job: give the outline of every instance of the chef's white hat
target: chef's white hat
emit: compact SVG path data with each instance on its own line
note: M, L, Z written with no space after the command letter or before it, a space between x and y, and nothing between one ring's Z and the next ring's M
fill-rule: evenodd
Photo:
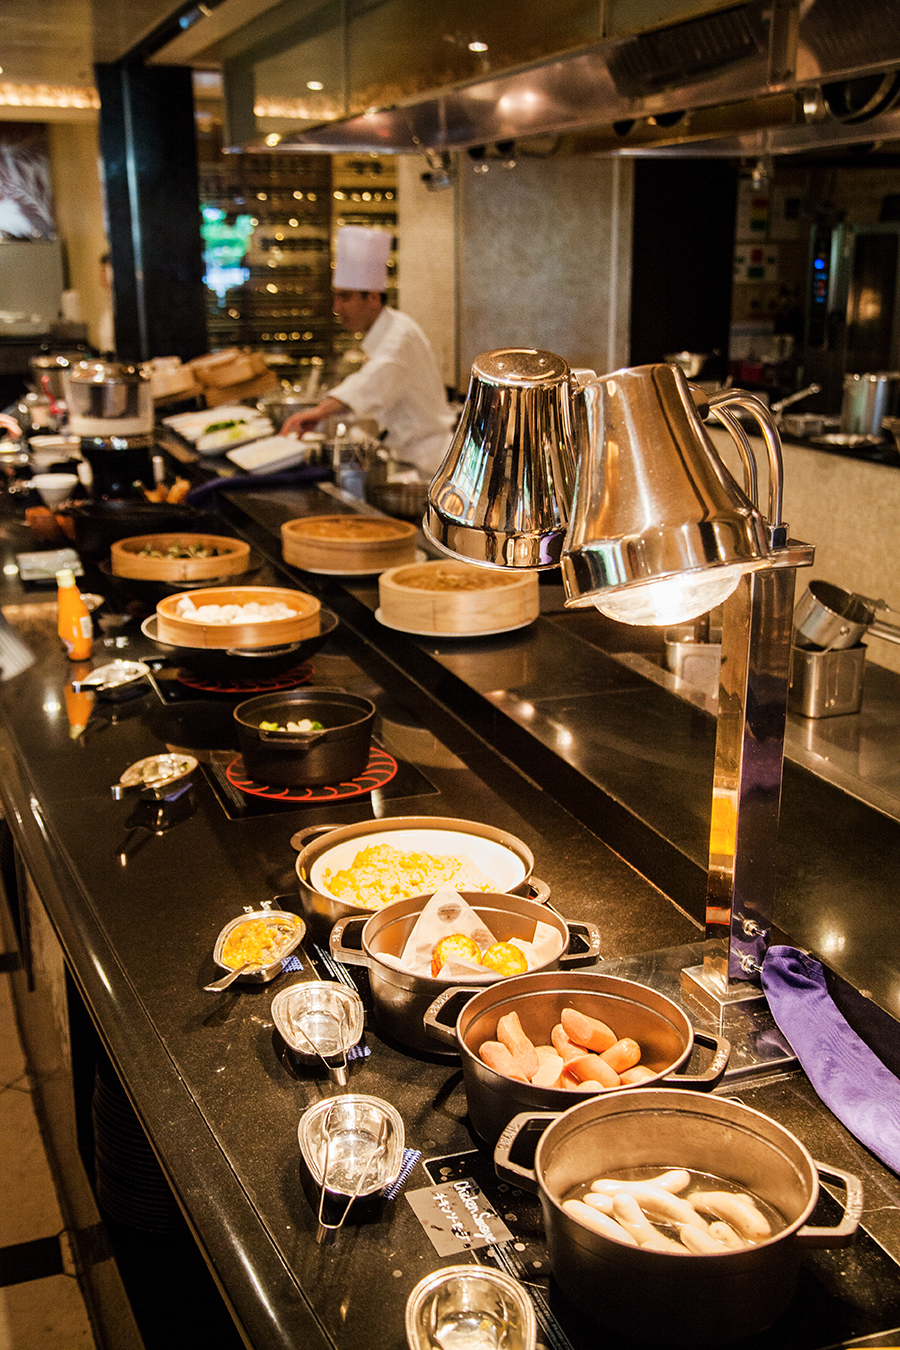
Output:
M384 292L387 288L387 264L392 242L391 234L382 230L359 226L343 226L337 231L336 263L332 282L334 289Z

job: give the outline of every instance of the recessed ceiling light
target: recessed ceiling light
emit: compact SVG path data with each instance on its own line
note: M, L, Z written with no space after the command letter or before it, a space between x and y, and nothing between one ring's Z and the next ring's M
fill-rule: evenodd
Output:
M475 40L468 43L468 50L474 53L482 53L488 51L488 44L482 41Z
M320 91L324 89L324 86L323 82L316 80L309 80L306 86L310 91Z

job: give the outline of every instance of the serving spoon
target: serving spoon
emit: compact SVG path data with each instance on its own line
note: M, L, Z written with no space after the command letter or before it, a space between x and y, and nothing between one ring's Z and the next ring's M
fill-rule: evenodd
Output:
M205 991L212 992L218 992L225 989L251 966L252 962L248 961L243 963L240 967L230 971L223 977L218 980L203 987Z

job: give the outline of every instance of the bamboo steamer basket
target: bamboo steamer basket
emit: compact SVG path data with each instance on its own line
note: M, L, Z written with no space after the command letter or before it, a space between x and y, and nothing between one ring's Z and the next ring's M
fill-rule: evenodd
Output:
M111 545L111 568L113 575L135 580L190 582L236 575L249 569L250 551L248 544L236 538L198 533L183 532L136 536L116 541ZM215 556L158 558L142 556L142 550L149 546L163 552L176 545L187 547L201 546L217 550Z
M452 560L438 560L389 569L379 577L380 620L387 626L417 634L466 635L506 631L524 626L538 616L540 607L538 576L532 572L504 572L478 568Z
M314 597L301 592L284 588L238 586L207 588L191 592L189 599L198 608L203 605L244 605L255 602L264 606L281 602L295 610L295 616L290 618L232 623L204 623L178 615L177 607L186 597L177 594L165 597L157 605L157 636L159 641L173 645L207 649L266 648L288 644L318 634L320 621L320 602Z
M188 365L202 385L219 388L249 381L262 374L266 373L268 368L261 354L248 349L228 348L221 351L192 359Z
M409 522L392 518L340 514L310 516L284 522L281 528L283 558L286 562L302 568L340 573L367 572L372 573L415 560L416 548L416 526Z

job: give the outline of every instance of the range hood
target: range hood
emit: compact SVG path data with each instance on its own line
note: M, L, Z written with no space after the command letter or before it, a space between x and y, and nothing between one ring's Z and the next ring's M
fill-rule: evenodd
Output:
M214 53L222 66L228 142L233 149L424 153L436 165L453 150L488 156L531 153L745 155L792 153L838 146L879 147L900 143L900 0L751 0L735 6L700 0L608 0L603 4L556 0L541 5L525 0L479 6L458 0L445 10L429 0L286 0L218 42Z

